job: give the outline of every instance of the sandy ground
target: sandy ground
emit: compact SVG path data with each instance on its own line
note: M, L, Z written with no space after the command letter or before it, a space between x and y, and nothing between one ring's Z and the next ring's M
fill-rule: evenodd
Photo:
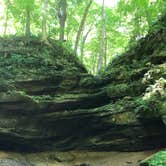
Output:
M91 152L81 151L61 152L48 152L38 153L24 154L0 151L0 158L7 158L16 160L29 162L35 165L36 166L80 166L78 165L85 163L90 165L88 166L139 166L139 162L150 156L156 152L154 151L134 152Z

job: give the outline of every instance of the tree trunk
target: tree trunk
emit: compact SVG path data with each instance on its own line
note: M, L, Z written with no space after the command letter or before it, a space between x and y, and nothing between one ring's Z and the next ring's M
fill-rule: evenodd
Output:
M94 76L97 72L97 55L95 56L93 56L93 64L92 62L93 66L93 70L92 73Z
M105 32L105 37L104 41L105 39L104 46L104 67L108 66L107 65L107 39L106 30Z
M105 0L103 0L102 4L101 19L102 20L101 23L101 28L100 43L100 51L99 55L98 64L97 70L98 72L102 69L104 61L105 53L105 36L106 38L105 33L106 35L105 28L105 12L104 14L105 10Z
M84 36L83 36L81 44L81 62L83 62L84 50L85 43L88 36L92 29L92 26L91 26Z
M29 8L26 8L26 28L25 33L26 37L30 37L31 33L30 26L30 21L31 17L30 16L30 12Z
M6 3L6 7L5 11L6 9L5 13L5 17L4 30L4 35L8 34L7 33L8 23L9 12L8 8L9 4L9 1L7 1Z
M59 20L60 27L60 31L59 40L63 42L64 41L65 31L65 27L67 15L67 1L65 0L59 0L58 3L57 11Z
M43 14L42 18L43 16L42 21L42 40L46 40L47 38L47 13L48 1L47 0L43 0Z
M75 52L77 52L79 42L81 34L83 30L84 26L88 13L90 7L93 1L94 0L89 0L89 1L85 9L81 22L79 26L79 27L76 38L75 47L74 46Z
M140 22L141 22L139 12L137 8L135 14L133 21L134 27L132 32L132 36L129 42L129 45L132 46L133 46L140 37L140 33L141 35L140 30L141 29L140 25L141 27Z

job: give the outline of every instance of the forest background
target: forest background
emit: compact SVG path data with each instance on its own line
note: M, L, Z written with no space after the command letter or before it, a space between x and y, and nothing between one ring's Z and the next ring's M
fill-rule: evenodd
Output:
M118 56L128 49L134 46L139 39L144 37L160 15L164 13L166 9L166 0L0 0L0 35L5 36L16 35L21 36L25 35L28 39L30 36L34 36L40 37L41 40L47 42L48 37L56 40L70 51L74 53L86 67L91 74L96 74L103 70L116 56Z

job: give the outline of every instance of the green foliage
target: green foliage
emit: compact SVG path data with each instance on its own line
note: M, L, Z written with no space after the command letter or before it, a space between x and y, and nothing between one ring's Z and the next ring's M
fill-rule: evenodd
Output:
M155 1L147 0L120 0L115 8L111 8L105 5L105 20L100 16L101 10L101 6L94 1L91 6L89 12L84 28L81 34L81 37L77 54L80 59L85 65L90 73L94 74L98 73L97 65L99 60L99 56L101 40L101 24L105 24L106 38L106 51L105 64L106 64L130 47L134 46L138 39L144 37L147 33L149 29L154 23L158 17L164 13L166 8L166 4L165 0L159 0ZM11 1L5 0L2 7L5 9L4 14L0 22L1 29L2 33L6 28L6 34L13 34L23 35L25 30L26 17L26 11L27 9L30 13L31 33L37 36L41 36L42 26L43 1L37 0L13 0ZM89 0L72 0L67 2L67 19L65 29L65 38L66 42L63 43L69 52L73 53L73 49L75 41L75 37L82 17L86 6ZM46 27L47 25L47 36L54 39L58 39L59 37L60 29L57 10L58 4L58 0L54 1L47 1L48 7L46 12L47 16ZM152 31L157 31L155 30L162 26L159 21L159 23L152 27ZM88 31L89 31L84 44L82 42ZM105 65L103 65L102 69L105 69Z
M78 61L77 57L73 56L63 45L58 42L57 43L53 40L49 41L50 45L40 42L39 38L31 38L27 41L20 37L12 38L14 37L8 38L1 38L0 45L0 67L1 65L0 72L0 78L19 80L20 79L24 79L24 77L28 77L35 78L40 77L40 75L54 75L56 71L79 71L79 70L84 72L86 71L82 64ZM6 47L2 47L4 43L6 43Z
M136 107L135 111L140 113L145 119L145 117L148 118L157 117L161 117L166 115L166 111L164 107L163 103L165 103L166 99L166 90L165 88L166 84L166 80L162 78L158 79L154 85L150 85L147 89L146 92L143 97L138 99L137 102L137 109Z
M52 101L53 99L54 98L49 95L41 95L39 96L28 96L31 97L34 101L38 102L43 101Z
M164 150L161 151L157 153L150 159L149 160L142 163L141 166L165 166L166 164L166 151Z
M125 83L122 84L112 85L111 84L108 88L107 86L107 91L106 89L108 96L110 96L112 98L121 97L126 96L130 94L129 89L130 91L129 86L129 85Z
M155 97L153 97L148 100L144 100L141 98L140 97L137 101L137 106L135 110L137 114L138 113L140 113L138 114L142 116L140 117L147 118L156 118L160 117L159 109L160 107L159 108L160 101L157 101L159 100Z

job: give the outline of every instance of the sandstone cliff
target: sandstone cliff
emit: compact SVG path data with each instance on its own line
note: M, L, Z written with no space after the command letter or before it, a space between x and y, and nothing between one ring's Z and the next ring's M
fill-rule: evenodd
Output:
M166 40L166 17L162 17L157 24L160 24L160 29L153 29L145 38L141 39L135 47L113 60L104 73L100 76L95 77L88 74L84 67L80 64L78 60L60 45L54 41L49 40L49 44L40 43L35 37L27 41L21 38L0 39L0 144L0 148L4 149L28 151L40 150L46 150L50 149L55 150L85 149L90 150L109 150L132 151L147 149L151 149L155 147L162 147L166 145L166 129L165 125L166 121Z

